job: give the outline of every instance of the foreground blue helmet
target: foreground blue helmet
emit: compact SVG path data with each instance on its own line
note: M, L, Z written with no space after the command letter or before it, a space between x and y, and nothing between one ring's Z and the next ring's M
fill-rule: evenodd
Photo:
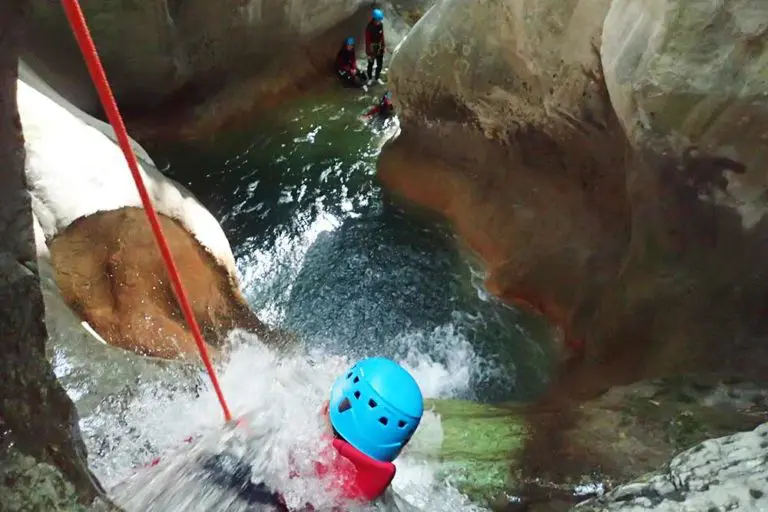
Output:
M382 10L378 8L374 9L373 8L372 15L373 19L377 21L382 21L384 18L384 14Z
M389 462L393 461L408 442L417 428L423 414L423 398L420 388L412 376L403 368L395 362L389 359L376 357L362 360L352 367L332 385L329 409L330 421L336 432L355 448L374 459Z
M354 45L355 41L354 37L349 37L345 40L345 44L348 45Z

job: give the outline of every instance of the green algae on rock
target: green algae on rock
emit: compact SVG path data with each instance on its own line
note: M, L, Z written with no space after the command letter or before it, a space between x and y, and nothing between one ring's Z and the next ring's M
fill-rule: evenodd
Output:
M516 467L521 455L523 445L528 435L528 428L520 407L509 407L486 405L460 400L429 400L425 405L440 416L443 433L443 442L439 453L443 476L476 501L489 502L497 499L513 487L512 468Z
M677 377L643 382L614 389L595 399L577 406L554 409L520 404L483 404L462 400L426 400L426 408L439 416L441 432L430 432L429 438L442 439L439 447L424 446L422 436L417 436L409 453L437 459L441 465L440 475L479 504L489 505L507 501L512 497L529 502L558 500L575 503L589 497L600 486L610 488L650 473L676 455L705 440L752 429L768 419L768 413L762 408L768 399L768 387L744 381L727 381L712 377Z

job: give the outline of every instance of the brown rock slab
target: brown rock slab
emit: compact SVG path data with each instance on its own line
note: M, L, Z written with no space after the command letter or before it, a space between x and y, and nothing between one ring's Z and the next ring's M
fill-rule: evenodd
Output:
M144 212L138 208L123 208L99 213L76 220L50 242L51 260L56 273L56 281L67 303L110 344L142 354L164 358L197 357L197 347L178 304ZM244 299L226 271L178 222L160 215L162 226L194 312L207 342L214 351L221 349L229 331L238 327L264 335L267 329L249 309Z

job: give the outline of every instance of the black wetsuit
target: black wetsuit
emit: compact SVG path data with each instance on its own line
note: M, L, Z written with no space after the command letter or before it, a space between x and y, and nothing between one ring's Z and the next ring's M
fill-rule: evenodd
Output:
M372 20L368 24L366 28L366 51L368 59L367 72L368 76L378 79L382 71L385 48L384 30L383 23L376 23ZM375 75L373 75L374 61L376 65Z
M357 61L354 48L349 50L345 43L338 52L336 60L336 71L340 78L347 84L358 87L362 86L367 78L365 74L361 72L357 69ZM356 70L353 74L352 70Z
M201 464L212 482L222 487L236 491L240 499L251 505L266 505L279 512L289 512L280 494L269 489L265 484L251 482L251 468L236 456L226 453L222 453L207 457Z

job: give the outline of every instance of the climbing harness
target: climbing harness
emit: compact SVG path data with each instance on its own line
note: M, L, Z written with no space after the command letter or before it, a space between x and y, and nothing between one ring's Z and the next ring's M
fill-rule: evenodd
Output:
M230 421L232 417L220 386L200 329L193 313L171 252L140 172L136 157L132 149L126 129L93 41L78 0L61 0L71 28L80 49L101 102L108 119L115 132L120 147L124 155L136 186L167 271L172 283L175 294L186 320L190 328L222 409L226 421Z

